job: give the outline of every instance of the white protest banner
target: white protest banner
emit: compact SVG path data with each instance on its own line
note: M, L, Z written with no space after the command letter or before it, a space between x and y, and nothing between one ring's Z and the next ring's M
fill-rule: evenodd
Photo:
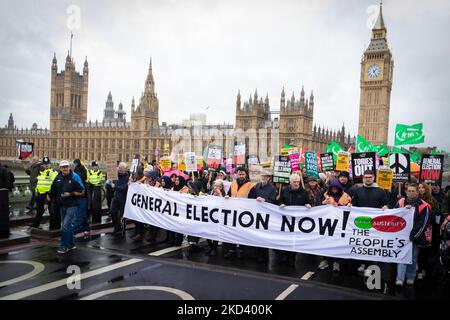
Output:
M210 196L195 196L148 186L142 184L132 183L128 190L124 216L125 218L157 226L167 230L213 240L231 243L340 258L408 264L412 263L412 244L409 239L413 221L414 209L403 208L386 210L368 208L323 206L314 207L310 209L298 206L291 206L283 208L265 202L260 203L253 199L239 198L226 198Z
M135 180L137 176L137 172L140 161L140 155L138 154L136 154L132 161L132 163L130 169L130 174L131 172L134 180Z
M208 169L214 171L218 171L220 167L222 160L222 147L217 145L209 145L208 144L206 165Z
M244 165L245 163L246 147L245 142L235 142L234 148L233 159L233 163L236 165Z
M185 160L185 164L187 173L188 172L195 172L197 171L197 167L196 156L195 152L187 152L184 154Z

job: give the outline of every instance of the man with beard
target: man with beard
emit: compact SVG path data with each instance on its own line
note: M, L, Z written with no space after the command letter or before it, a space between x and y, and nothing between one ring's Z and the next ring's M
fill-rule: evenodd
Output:
M255 199L259 202L266 202L274 204L276 203L276 190L270 180L272 173L267 171L262 171L260 176L261 181L255 185L250 192L248 198ZM257 261L262 263L268 260L268 248L257 248Z
M233 197L234 198L248 198L251 191L254 187L254 184L249 181L248 174L247 170L243 167L239 167L237 170L237 179L232 182L230 190L225 198ZM241 258L241 251L237 244L232 244L224 243L224 248L226 251L224 258L228 259L236 255L237 258Z

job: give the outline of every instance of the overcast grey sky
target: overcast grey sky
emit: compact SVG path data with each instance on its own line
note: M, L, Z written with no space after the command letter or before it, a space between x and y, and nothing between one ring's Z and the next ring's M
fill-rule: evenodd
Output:
M101 121L107 93L111 89L116 108L121 100L129 118L131 98L138 98L143 90L150 56L153 60L153 67L160 107L160 122L179 123L193 112L206 112L210 123L234 123L236 94L239 89L245 100L258 88L259 95L268 93L272 109L279 109L280 92L284 85L289 98L294 90L297 99L303 84L308 94L313 90L315 95L315 123L337 129L344 123L352 134L356 134L358 124L360 59L370 40L370 23L376 19L378 2L373 0L294 0L290 1L182 0L141 1L95 0L86 1L26 0L1 0L0 5L0 125L4 127L11 111L18 127L30 127L34 121L42 128L49 125L50 77L52 54L56 52L59 70L63 67L69 46L70 32L68 25L73 26L75 14L69 10L74 5L80 7L80 25L74 31L73 53L78 71L87 55L90 68L88 118ZM389 44L395 61L394 80L391 103L389 144L393 144L393 131L396 123L410 124L424 122L425 144L450 150L448 127L450 116L449 98L450 46L448 35L450 28L450 0L385 0L383 6Z

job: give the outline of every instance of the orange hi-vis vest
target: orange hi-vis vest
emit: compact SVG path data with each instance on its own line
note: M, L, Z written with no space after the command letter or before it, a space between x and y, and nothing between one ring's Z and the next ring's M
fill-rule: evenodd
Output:
M232 182L231 187L231 197L238 198L247 198L251 190L254 186L254 184L250 182L247 182L238 189L238 185L236 180Z
M351 198L347 193L343 192L343 193L338 201L338 204L342 206L346 206L347 204L351 202ZM329 195L326 199L326 203L329 204L334 204L335 202L334 197L330 196Z

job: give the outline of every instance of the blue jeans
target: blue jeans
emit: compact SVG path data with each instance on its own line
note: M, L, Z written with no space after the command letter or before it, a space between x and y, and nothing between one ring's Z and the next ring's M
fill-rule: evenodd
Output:
M87 216L87 205L88 199L86 198L82 198L80 199L79 200L79 204L75 222L74 227L74 232L75 234L79 232L87 232L91 231L91 229Z
M414 243L413 245L413 251L412 264L398 264L397 269L397 280L399 280L403 282L405 281L405 277L406 275L406 280L415 280L416 276L417 261L419 253L419 249Z
M60 209L62 224L61 244L61 248L70 248L74 246L74 232L73 223L76 217L78 210L77 205L72 207L61 207Z

